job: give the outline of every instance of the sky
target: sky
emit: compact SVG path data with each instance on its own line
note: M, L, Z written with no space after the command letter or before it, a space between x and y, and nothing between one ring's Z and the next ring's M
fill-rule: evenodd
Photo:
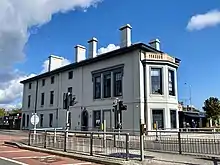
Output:
M189 105L190 91L191 91L192 104L196 107L201 109L203 105L204 100L211 96L216 97L220 97L220 77L218 74L220 71L220 49L219 45L220 41L220 0L214 0L210 1L206 0L182 1L170 0L168 1L126 0L32 0L1 0L0 5L0 107L12 108L21 106L21 102L23 87L19 82L24 79L28 78L47 71L48 61L48 56L52 54L64 57L63 66L74 61L74 46L80 44L87 47L87 41L93 37L98 39L98 43L99 53L110 51L119 47L120 38L119 27L125 24L130 24L132 27L132 43L141 42L148 43L152 39L158 38L161 42L161 50L182 60L178 72L178 90L179 100Z

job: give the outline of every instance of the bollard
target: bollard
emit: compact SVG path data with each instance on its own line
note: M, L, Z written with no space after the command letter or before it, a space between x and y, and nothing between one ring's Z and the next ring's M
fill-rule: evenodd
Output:
M129 134L126 134L126 161L130 160L129 159Z
M91 131L90 138L90 156L93 156L93 133Z
M182 133L178 132L178 138L179 150L179 154L182 154L181 145L181 134Z
M31 144L31 130L29 131L28 140L28 146L32 145Z
M46 148L47 142L46 143L47 139L47 131L45 129L44 138L44 148Z
M68 151L66 150L67 146L67 131L65 131L64 134L64 152Z

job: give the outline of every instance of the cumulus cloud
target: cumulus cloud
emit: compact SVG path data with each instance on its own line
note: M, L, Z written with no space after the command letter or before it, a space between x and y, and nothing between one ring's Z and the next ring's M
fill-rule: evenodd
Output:
M26 78L23 74L17 72L13 67L14 63L20 62L25 59L24 47L33 31L30 30L41 28L40 27L47 23L51 20L53 15L59 13L63 13L74 10L78 8L85 10L91 6L95 6L103 0L0 0L0 58L1 56L0 65L0 70L4 70L5 72L0 73L1 78L0 81L0 106L8 104L21 97L22 90L22 86L19 81ZM45 61L45 67L47 65Z
M220 11L216 10L212 10L208 12L203 14L198 14L191 17L190 21L189 21L187 26L187 30L191 31L196 30L200 30L206 28L215 26L219 24L220 24Z
M112 51L120 48L119 46L113 44L109 44L107 47L103 47L99 49L98 50L98 55Z

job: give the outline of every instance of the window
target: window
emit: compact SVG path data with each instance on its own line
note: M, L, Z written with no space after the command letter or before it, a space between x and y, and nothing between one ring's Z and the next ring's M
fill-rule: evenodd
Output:
M97 111L93 111L93 126L96 127L100 127L101 125L101 111L99 110Z
M52 127L53 125L53 114L49 114L49 127Z
M54 91L50 91L50 104L53 105L54 101Z
M69 71L71 72L68 72L68 79L72 79L73 77L73 71Z
M107 73L109 74L104 74L103 76L104 90L104 98L108 98L111 97L111 73Z
M51 84L54 84L54 76L52 76L51 79Z
M27 115L27 124L26 124L28 128L29 126L29 115Z
M168 73L168 83L169 95L175 96L175 89L174 80L175 82L174 77L174 71L173 70L169 70Z
M24 129L25 125L25 114L23 114L22 122L22 126Z
M45 79L42 79L42 86L45 86Z
M114 95L115 97L120 96L122 96L122 72L115 72L114 75Z
M160 68L152 68L151 71L151 90L152 94L162 94L162 69Z
M32 85L32 83L29 83L29 89L31 89Z
M71 112L69 112L68 118L69 128L71 128Z
M177 124L176 115L176 110L170 110L170 116L171 128L173 129L177 128Z
M98 77L94 77L94 99L100 99L101 97L101 76L96 76Z
M156 128L154 127L156 123L158 128L159 129L163 129L164 127L164 123L163 110L152 110L153 124L152 122L154 130Z
M41 104L43 107L44 103L44 93L41 93Z
M29 95L28 98L28 108L30 108L31 100L31 95Z
M43 121L44 115L42 114L40 114L40 127L43 127Z

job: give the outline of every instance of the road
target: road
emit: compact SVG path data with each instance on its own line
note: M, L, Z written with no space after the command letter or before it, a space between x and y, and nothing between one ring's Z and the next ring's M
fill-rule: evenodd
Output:
M6 140L16 140L24 138L22 131L13 131L13 133L9 131L2 131L1 129L0 134L0 165L48 165L46 164L55 165L99 165L94 163L89 162L85 162L65 157L62 157L54 155L43 153L26 150L15 147L5 145L2 143Z

